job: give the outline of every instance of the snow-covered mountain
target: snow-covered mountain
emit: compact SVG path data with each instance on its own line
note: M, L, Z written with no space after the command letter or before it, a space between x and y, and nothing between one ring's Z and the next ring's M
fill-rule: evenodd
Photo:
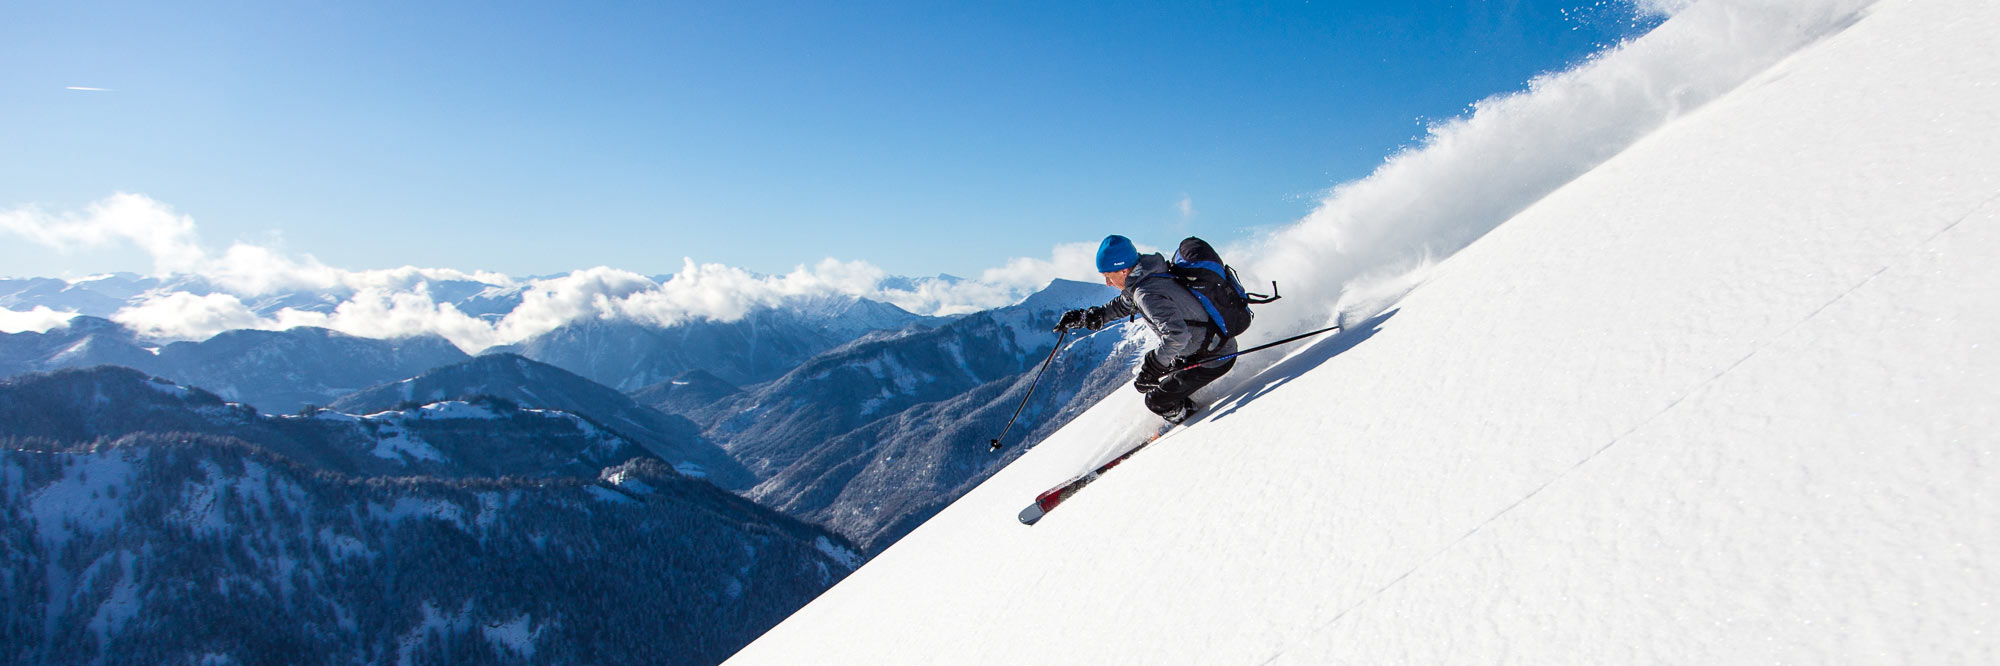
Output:
M464 360L466 356L446 339L432 335L384 340L358 337L320 328L302 327L281 331L239 330L226 332L199 342L174 342L158 350L160 376L210 390L230 399L273 411L293 410L308 404L324 404L356 390L391 380L411 376L428 369Z
M688 371L669 380L634 391L628 395L641 404L668 414L682 414L699 412L707 409L712 405L741 392L740 388L709 373L698 369Z
M404 404L392 409L353 414L322 410L299 414L268 415L200 389L178 385L127 368L106 366L25 376L0 384L0 423L7 423L6 436L77 444L147 432L204 434L241 440L315 468L367 476L505 477L594 476L600 469L652 454L633 439L570 412L529 408L491 397Z
M108 317L128 305L134 297L152 287L158 281L131 274L115 274L92 279L79 280L74 282L55 278L0 278L0 307L22 311L44 306L52 310L75 312L83 316Z
M70 320L68 325L45 332L26 331L17 333L0 333L0 378L16 376L32 372L43 372L66 368L112 365L135 367L157 363L155 348L143 345L130 330L116 323L96 317L81 316Z
M2000 7L1986 1L1883 1L1859 9L1851 3L1698 3L1572 82L1548 81L1528 95L1584 96L1621 88L1680 98L1674 76L1704 43L1770 42L1768 27L1816 26L1815 40L1660 127L1491 228L1379 300L1358 283L1312 285L1350 288L1350 331L1261 357L1207 394L1212 410L1133 457L1029 528L1014 517L1037 493L1114 456L1151 426L1135 394L1117 391L730 660L732 664L1019 664L1878 663L1985 664L2000 661L1992 601L2000 592L2000 485L2000 307L2000 57L1992 48ZM1316 235L1349 257L1366 255L1369 237L1335 226ZM1494 132L1519 132L1523 103L1488 106ZM1552 120L1583 129L1623 117L1569 114ZM1492 197L1511 193L1468 186L1432 197ZM1427 169L1448 160L1427 152L1400 164ZM1630 62L1625 53L1684 55Z
M592 320L569 324L525 341L488 350L497 353L512 353L562 368L618 390L631 391L669 380L691 370L701 370L739 386L774 380L808 358L876 330L901 328L930 320L884 303L859 298L831 296L797 300L779 306L757 307L736 321L696 319L665 327L641 322Z
M986 441L996 435L1026 387L1027 375L1047 357L1058 337L1049 329L1066 309L1102 304L1117 293L1106 286L1058 280L1015 306L971 314L932 329L879 332L812 358L779 379L746 391L730 391L694 376L652 391L662 409L675 409L675 395L700 387L716 399L683 412L706 426L705 434L765 479L750 496L829 526L872 549L892 541L923 515L950 500L954 489L991 471L1002 459L987 452ZM1071 345L1048 378L1024 425L1012 438L1018 442L1079 395L1094 401L1108 386L1083 383L1083 378L1109 358L1128 329L1092 336L1093 343Z
M560 411L585 417L601 427L625 436L689 476L703 478L726 489L746 489L755 482L748 472L718 447L702 438L696 425L686 419L641 406L623 394L556 367L508 354L488 354L451 366L435 368L413 378L356 392L327 406L338 413L373 414L413 402L420 404L482 396L498 397L527 408Z
M520 408L498 400L452 401L363 416L330 413L273 417L122 368L95 368L0 381L0 510L0 598L6 598L6 661L25 663L338 663L715 662L853 569L859 558L840 538L675 472L628 440L573 415Z
M228 399L279 412L326 404L361 388L408 378L435 367L465 361L469 356L441 336L423 335L379 339L349 335L315 327L296 327L280 331L230 330L199 341L162 343L143 339L129 327L93 316L79 316L45 332L0 333L0 377L103 364L122 365L213 391ZM555 366L622 390L635 390L699 369L736 384L751 384L776 378L812 356L876 331L897 330L946 320L914 315L888 304L853 297L825 296L793 298L780 305L755 308L735 322L698 319L665 326L637 321L590 320L563 326L518 344L489 348L488 353L513 353ZM59 280L9 280L6 286L22 286L18 293L78 290ZM324 301L334 297L314 291L268 297ZM154 278L131 278L121 292L158 283ZM490 287L471 298L496 299ZM81 284L102 286L114 277ZM449 292L453 282L431 287ZM460 285L466 292L482 283Z
M308 405L325 404L358 389L407 378L434 367L463 361L469 357L442 337L420 336L388 340L356 337L320 328L302 327L281 331L238 330L226 332L205 340L152 346L120 324L94 317L76 317L66 326L43 332L0 333L0 377L98 365L120 365L214 392L224 398L274 412L294 411Z
M1012 378L1046 356L1057 336L1049 329L1062 311L1088 304L1101 304L1114 294L1108 287L1058 280L1016 306L971 314L930 330L865 339L815 356L772 381L688 415L707 426L705 433L760 476L773 474L832 437L916 405L951 398L988 382Z
M840 532L871 553L885 548L1111 392L1127 388L1151 335L1138 323L1130 323L1069 342L1037 385L1032 371L985 383L944 399L922 403L867 423L815 445L748 493L760 503ZM989 450L988 441L1000 435L1018 406L1021 415L998 455Z

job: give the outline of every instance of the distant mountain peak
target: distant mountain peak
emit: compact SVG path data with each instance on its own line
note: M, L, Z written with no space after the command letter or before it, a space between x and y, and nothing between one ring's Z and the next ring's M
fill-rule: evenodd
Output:
M1120 292L1107 285L1056 278L1040 290L1029 296L1016 306L1029 309L1070 309L1104 304Z

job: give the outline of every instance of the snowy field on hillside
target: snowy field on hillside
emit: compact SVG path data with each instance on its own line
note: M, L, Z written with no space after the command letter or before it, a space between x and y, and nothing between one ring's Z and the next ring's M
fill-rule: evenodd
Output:
M1794 51L1669 120L1466 239L1442 238L1422 271L1371 283L1388 296L1359 300L1362 271L1326 269L1315 288L1354 287L1342 308L1350 329L1233 376L1200 420L1143 451L1029 528L1013 518L1038 492L1106 458L1150 425L1133 391L1110 397L736 656L730 664L875 664L2000 663L2000 433L2000 54L2000 8L1985 0L1883 1L1858 10L1799 11L1810 20L1834 19ZM1282 231L1310 257L1314 242L1348 243L1324 256L1421 258L1426 243L1388 239L1400 249L1371 250L1368 230L1349 233ZM1754 17L1766 3L1698 3L1711 29L1751 31L1787 24L1717 20L1730 7ZM1285 317L1300 322L1335 316L1331 302Z

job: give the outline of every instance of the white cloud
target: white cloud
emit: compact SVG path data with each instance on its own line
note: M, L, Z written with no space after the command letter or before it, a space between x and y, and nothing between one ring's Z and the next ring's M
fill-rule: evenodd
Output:
M0 212L0 230L64 253L128 243L142 249L152 257L158 274L197 272L206 263L206 256L197 243L194 221L143 195L119 193L88 206L82 214L53 215L33 206Z
M1078 242L1054 246L1048 259L1018 257L1009 260L1001 266L984 270L976 278L953 283L938 281L920 283L911 289L879 288L865 296L890 303L912 312L941 316L963 314L1013 304L1056 279L1095 282L1099 280L1094 261L1097 242Z
M295 258L268 247L239 242L229 246L219 257L212 256L201 244L193 217L176 213L171 207L142 194L118 193L87 206L82 214L51 214L33 205L0 212L0 232L10 233L32 243L63 252L131 245L152 257L155 276L197 275L235 295L250 296L293 290L356 292L368 289L409 289L425 281L462 280L510 287L514 282L504 274L409 267L368 271L351 271L328 266L309 255Z
M18 333L28 331L43 333L56 328L65 328L78 313L71 311L56 311L46 306L37 306L25 312L21 312L0 306L0 333Z
M443 336L469 352L521 341L576 322L599 320L636 321L665 327L694 320L734 321L755 310L813 298L856 297L888 302L922 315L954 315L1013 304L1056 278L1095 281L1092 242L1056 246L1048 259L1017 258L966 281L920 280L907 287L884 286L890 275L868 262L829 259L776 276L760 275L739 268L685 260L681 270L660 282L633 272L603 266L520 283L502 274L408 267L371 271L349 271L328 267L310 258L293 259L266 248L244 244L233 245L220 261L196 263L208 269L199 275L220 291L204 294L170 291L153 292L111 316L146 337L165 340L198 340L233 329L279 330L301 326L322 327L361 337L392 338L431 334ZM468 281L503 290L518 289L519 303L495 322L474 317L432 293L436 283ZM260 316L244 299L288 290L337 295L341 300L329 313L286 308Z
M196 272L232 292L247 295L272 293L284 290L324 290L343 285L344 272L328 267L309 256L297 261L268 248L241 243L231 245L219 261L205 262Z
M735 321L754 310L803 299L853 296L887 302L925 316L961 314L1013 304L1057 278L1096 282L1093 241L1054 246L1048 258L1015 258L966 280L890 281L887 272L869 262L828 259L778 275L761 275L730 266L685 260L680 271L659 282L630 271L599 267L522 283L498 273L411 267L356 272L328 266L309 255L293 257L269 247L236 242L216 257L201 247L194 219L144 195L121 193L89 206L82 214L53 215L32 207L0 213L0 230L60 251L130 244L151 254L158 276L196 276L208 285L197 293L162 291L149 292L111 317L147 337L166 340L203 339L227 330L321 327L363 337L384 338L440 334L468 351L521 341L582 320L627 320L667 326L697 319ZM519 304L496 321L475 318L435 294L436 287L447 282L472 283L501 291L518 291ZM249 303L297 292L337 299L330 312L290 308L258 311ZM18 326L42 326L51 314L20 315Z
M519 340L577 321L615 318L619 308L617 304L638 295L658 290L659 285L646 277L626 271L600 267L576 271L566 276L532 281L523 294L521 304L504 318L499 327L500 337L508 341Z
M378 338L399 338L423 335L439 335L470 351L476 351L502 342L494 326L464 313L451 304L436 302L424 288L408 291L365 289L337 306L331 315L290 309L279 311L274 321L264 322L255 327L279 330L303 326L322 327L361 337Z
M271 328L239 299L233 295L218 293L199 296L185 292L174 292L148 296L139 304L123 309L111 316L112 320L124 325L143 337L167 340L190 339L204 339L222 331L249 328Z

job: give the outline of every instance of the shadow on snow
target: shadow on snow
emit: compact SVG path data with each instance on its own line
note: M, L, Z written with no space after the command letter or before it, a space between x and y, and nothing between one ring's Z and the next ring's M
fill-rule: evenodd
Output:
M1374 317L1351 329L1345 329L1318 341L1303 351L1259 373L1222 396L1211 401L1211 405L1226 405L1221 411L1208 410L1206 414L1197 417L1195 421L1220 420L1228 417L1248 403L1279 388L1337 356L1359 345L1381 331L1382 325L1400 310L1393 309Z

